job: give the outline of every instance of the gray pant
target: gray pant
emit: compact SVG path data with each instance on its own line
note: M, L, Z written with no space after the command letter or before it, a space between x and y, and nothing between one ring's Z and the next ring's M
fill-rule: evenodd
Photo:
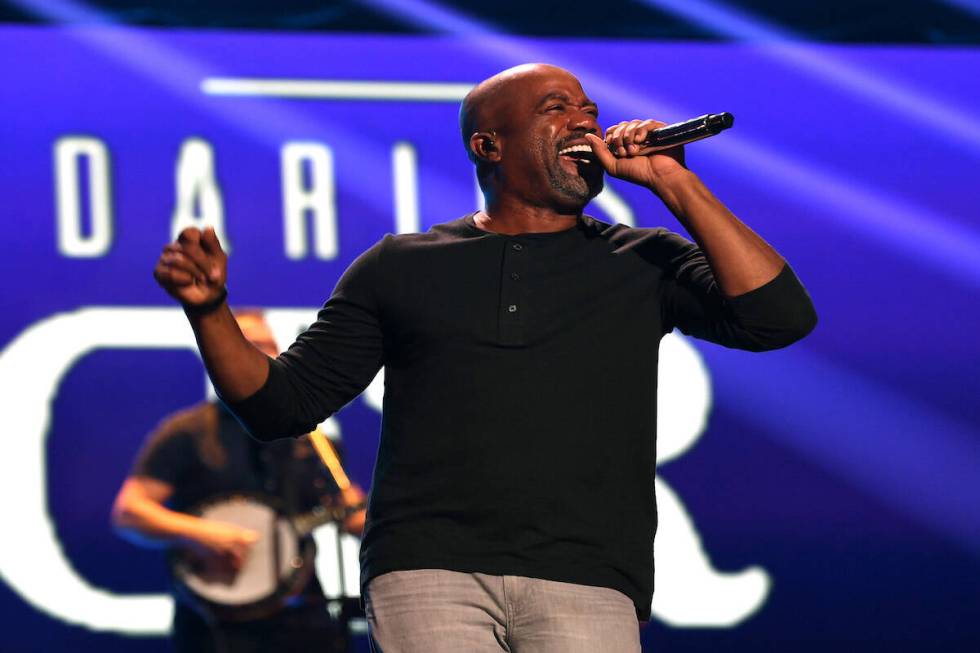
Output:
M374 650L381 653L635 653L640 651L638 622L633 602L621 592L611 589L513 576L502 576L426 569L390 572L374 578L368 586L364 601Z

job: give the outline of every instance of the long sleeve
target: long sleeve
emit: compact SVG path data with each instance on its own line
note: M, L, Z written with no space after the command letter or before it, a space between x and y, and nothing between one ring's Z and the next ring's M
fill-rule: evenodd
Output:
M676 235L665 232L662 236L669 248L668 273L663 296L663 316L666 332L676 327L684 333L729 347L754 351L765 351L787 346L801 339L813 330L817 321L816 313L809 295L789 265L785 265L776 277L762 286L739 296L727 298L720 291L703 252L694 244Z
M379 305L376 290L381 253L384 243L383 239L355 260L339 280L332 295L318 314L317 320L283 353L269 363L269 374L265 384L253 396L228 405L254 437L267 440L306 433L360 394L373 379L382 365L383 345Z

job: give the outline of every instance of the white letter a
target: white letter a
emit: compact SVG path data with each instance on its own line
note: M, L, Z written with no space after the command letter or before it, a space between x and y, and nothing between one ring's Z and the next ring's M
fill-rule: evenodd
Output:
M224 231L222 195L214 173L214 159L212 147L208 142L198 138L190 138L182 144L176 168L176 204L171 225L171 238L176 238L180 231L188 227L203 228L211 225L215 230L224 250L230 252L230 245Z

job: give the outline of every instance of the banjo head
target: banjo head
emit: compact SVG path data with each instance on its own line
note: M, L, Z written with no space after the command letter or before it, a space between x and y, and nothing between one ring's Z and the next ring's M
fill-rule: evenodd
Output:
M205 519L226 522L256 531L259 535L241 569L233 571L222 565L208 564L209 558L186 551L179 552L174 559L173 568L175 579L199 601L204 603L211 612L224 612L226 617L251 615L254 611L246 608L257 608L266 602L275 603L296 584L291 582L305 567L309 567L310 549L297 535L290 521L282 516L271 503L257 497L240 495L211 501L199 507L194 513Z

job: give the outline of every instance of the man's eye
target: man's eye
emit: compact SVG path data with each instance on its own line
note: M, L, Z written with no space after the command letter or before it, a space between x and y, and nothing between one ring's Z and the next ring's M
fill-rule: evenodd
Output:
M553 111L557 110L560 111L564 109L564 106L559 104L555 104L557 105L548 106L547 111Z

